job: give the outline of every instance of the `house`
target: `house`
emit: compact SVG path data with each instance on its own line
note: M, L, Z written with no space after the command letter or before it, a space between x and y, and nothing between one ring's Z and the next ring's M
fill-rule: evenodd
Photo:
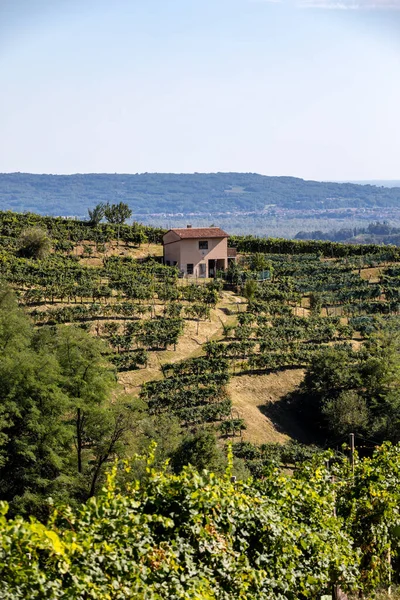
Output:
M228 234L218 227L209 227L193 228L190 224L185 228L178 228L170 229L163 237L163 243L164 263L167 265L177 266L182 273L186 276L193 277L214 277L217 270L226 270L228 266L228 260L235 260L234 253L231 248L228 255Z

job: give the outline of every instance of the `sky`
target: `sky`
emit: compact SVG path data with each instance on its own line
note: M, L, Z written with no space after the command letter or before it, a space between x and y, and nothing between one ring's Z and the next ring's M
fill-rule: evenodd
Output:
M400 0L0 0L0 172L61 173L219 172L224 171L255 172L267 175L287 175L319 180L400 180Z

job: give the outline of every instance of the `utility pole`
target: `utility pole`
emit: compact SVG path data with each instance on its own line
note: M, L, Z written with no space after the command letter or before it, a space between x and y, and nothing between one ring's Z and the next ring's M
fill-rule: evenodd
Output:
M355 438L354 433L350 433L349 435L350 443L350 464L351 462L353 477L354 475L354 464L355 444Z

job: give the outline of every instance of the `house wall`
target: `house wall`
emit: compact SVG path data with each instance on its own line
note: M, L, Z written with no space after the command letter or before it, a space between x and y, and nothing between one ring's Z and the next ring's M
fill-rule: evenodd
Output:
M227 238L211 238L209 239L200 241L208 241L208 250L199 250L199 239L184 239L180 241L181 248L180 251L180 268L186 275L187 269L187 264L194 264L193 277L200 277L200 263L205 263L206 265L205 277L209 277L208 270L208 261L220 259L224 261L224 268L227 269Z
M170 265L173 265L176 261L176 265L180 268L181 258L181 241L177 241L164 246L164 262L169 261Z
M163 240L164 246L163 250L164 254L164 263L169 262L172 266L175 262L180 269L180 247L181 241L178 235L171 231L163 235Z

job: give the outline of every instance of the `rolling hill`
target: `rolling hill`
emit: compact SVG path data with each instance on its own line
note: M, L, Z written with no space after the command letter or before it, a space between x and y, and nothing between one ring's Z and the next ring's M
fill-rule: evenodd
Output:
M39 214L85 216L88 208L99 202L125 201L132 208L135 215L191 213L202 214L228 214L233 212L274 214L279 209L293 210L322 211L349 209L400 208L400 187L388 187L347 183L333 183L310 181L292 177L271 177L252 173L174 174L149 173L139 174L108 174L38 175L23 173L2 173L0 177L0 196L1 208L22 212L31 211Z

